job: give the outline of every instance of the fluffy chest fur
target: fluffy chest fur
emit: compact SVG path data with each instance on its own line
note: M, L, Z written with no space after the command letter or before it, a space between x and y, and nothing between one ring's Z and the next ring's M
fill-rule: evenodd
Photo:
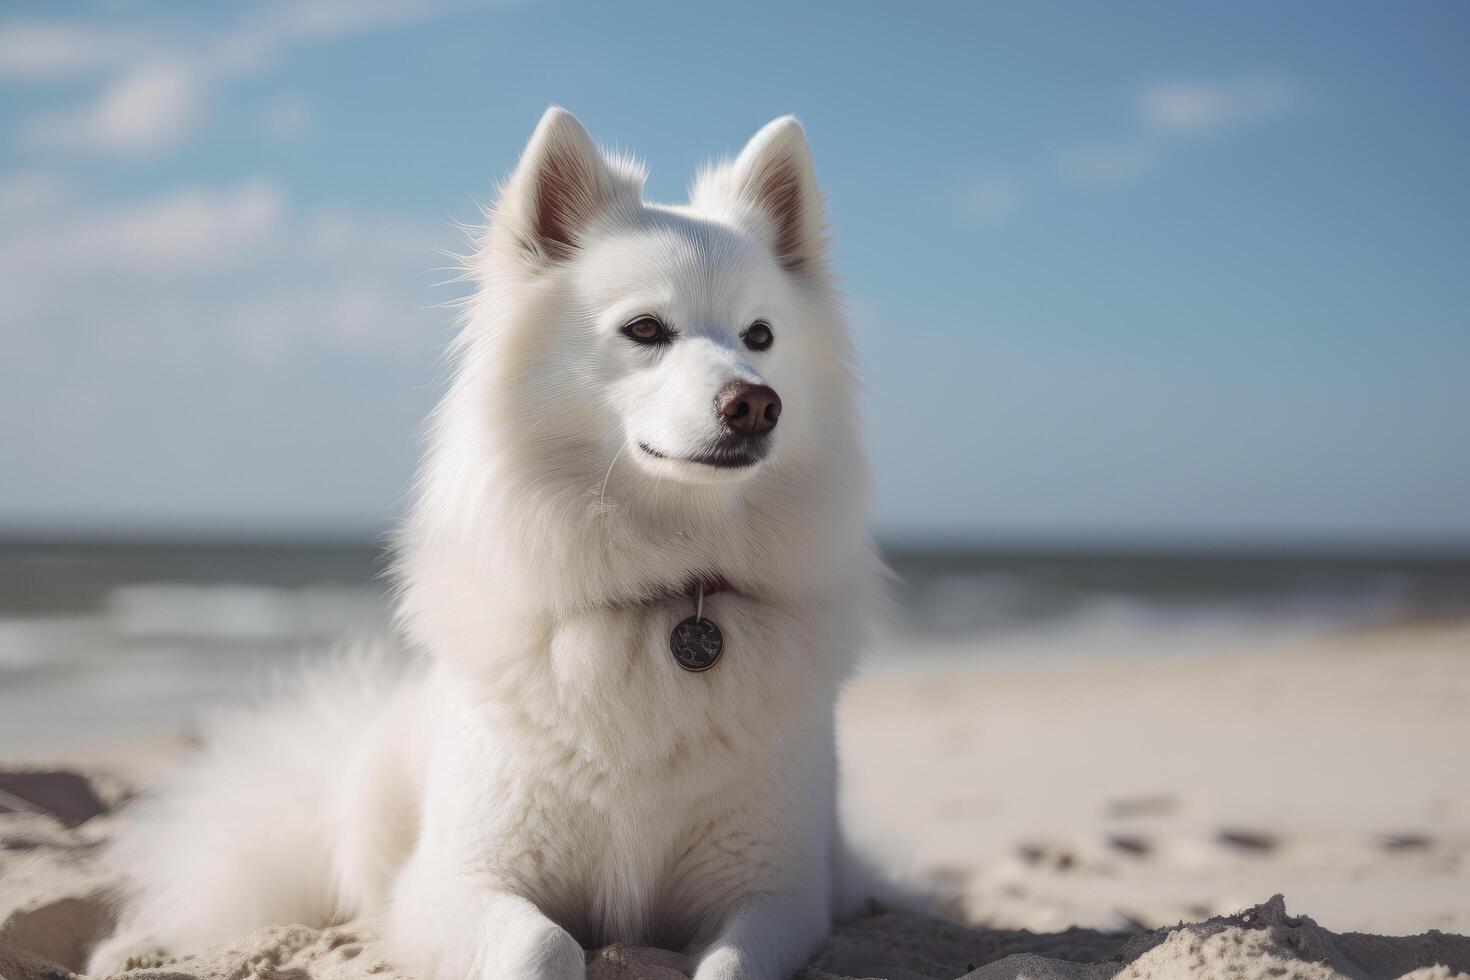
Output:
M439 714L431 773L425 792L425 837L446 839L470 869L510 883L585 945L617 940L683 947L710 935L735 898L756 882L803 872L831 841L830 810L835 781L831 725L836 682L829 658L812 655L856 639L838 609L817 604L789 609L725 592L709 598L704 612L725 630L727 653L714 670L695 675L679 668L668 651L668 631L689 612L683 599L557 618L545 615L514 630L525 641L514 650L498 651L496 676L475 683L444 671L433 678L427 703Z

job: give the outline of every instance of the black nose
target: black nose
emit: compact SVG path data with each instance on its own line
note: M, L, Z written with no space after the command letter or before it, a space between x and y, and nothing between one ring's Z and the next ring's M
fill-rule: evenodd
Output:
M719 390L715 398L715 407L726 425L733 430L751 435L765 435L775 428L783 406L779 396L770 386L753 384L745 381L732 381Z

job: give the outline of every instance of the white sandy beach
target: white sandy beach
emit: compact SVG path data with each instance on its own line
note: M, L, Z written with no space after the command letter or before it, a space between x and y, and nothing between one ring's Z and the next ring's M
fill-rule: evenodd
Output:
M1284 638L1267 644L1171 658L1119 657L894 670L871 674L852 690L844 715L850 821L872 840L905 842L910 862L954 885L968 920L1028 928L1155 926L1235 911L1279 891L1331 929L1394 933L1436 929L1470 932L1470 624Z
M848 818L860 841L892 857L944 895L941 911L971 928L897 912L844 926L814 960L807 977L878 977L894 980L1011 977L1210 976L1389 977L1470 974L1470 941L1440 934L1393 942L1346 934L1470 933L1470 623L1437 623L1337 634L1315 633L1171 657L1114 655L982 660L934 655L909 668L884 659L849 690L842 721ZM69 828L52 815L23 812L0 816L0 977L28 980L79 967L86 946L106 931L112 874L98 866L95 847L122 816L108 812ZM226 947L132 973L135 978L392 977L368 922L323 931L286 926L247 936ZM94 776L95 805L107 808L182 751L179 732L127 743L53 749L0 760L10 770L72 768ZM674 980L689 968L680 957L612 948L596 955L591 976ZM1236 916L1280 892L1288 902ZM1182 930L1173 926L1231 915Z

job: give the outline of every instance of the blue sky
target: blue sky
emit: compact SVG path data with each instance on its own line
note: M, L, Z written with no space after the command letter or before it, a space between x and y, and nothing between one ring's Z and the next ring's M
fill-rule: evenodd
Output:
M700 162L733 151L769 117L795 111L806 123L830 205L837 252L870 389L867 409L884 535L972 540L1285 543L1470 543L1470 8L1462 3L1124 4L483 4L435 0L209 5L113 1L89 5L7 4L0 31L0 529L344 533L381 529L400 504L450 325L442 257L512 162L548 102L572 108L598 138L648 161L651 197L677 199Z

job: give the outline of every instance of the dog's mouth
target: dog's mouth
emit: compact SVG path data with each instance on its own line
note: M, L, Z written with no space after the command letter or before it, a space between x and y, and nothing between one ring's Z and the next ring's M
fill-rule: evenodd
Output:
M763 461L768 453L769 441L763 437L727 436L712 443L692 455L676 455L663 452L642 441L637 443L639 450L656 459L689 463L720 469L734 470L751 467Z

